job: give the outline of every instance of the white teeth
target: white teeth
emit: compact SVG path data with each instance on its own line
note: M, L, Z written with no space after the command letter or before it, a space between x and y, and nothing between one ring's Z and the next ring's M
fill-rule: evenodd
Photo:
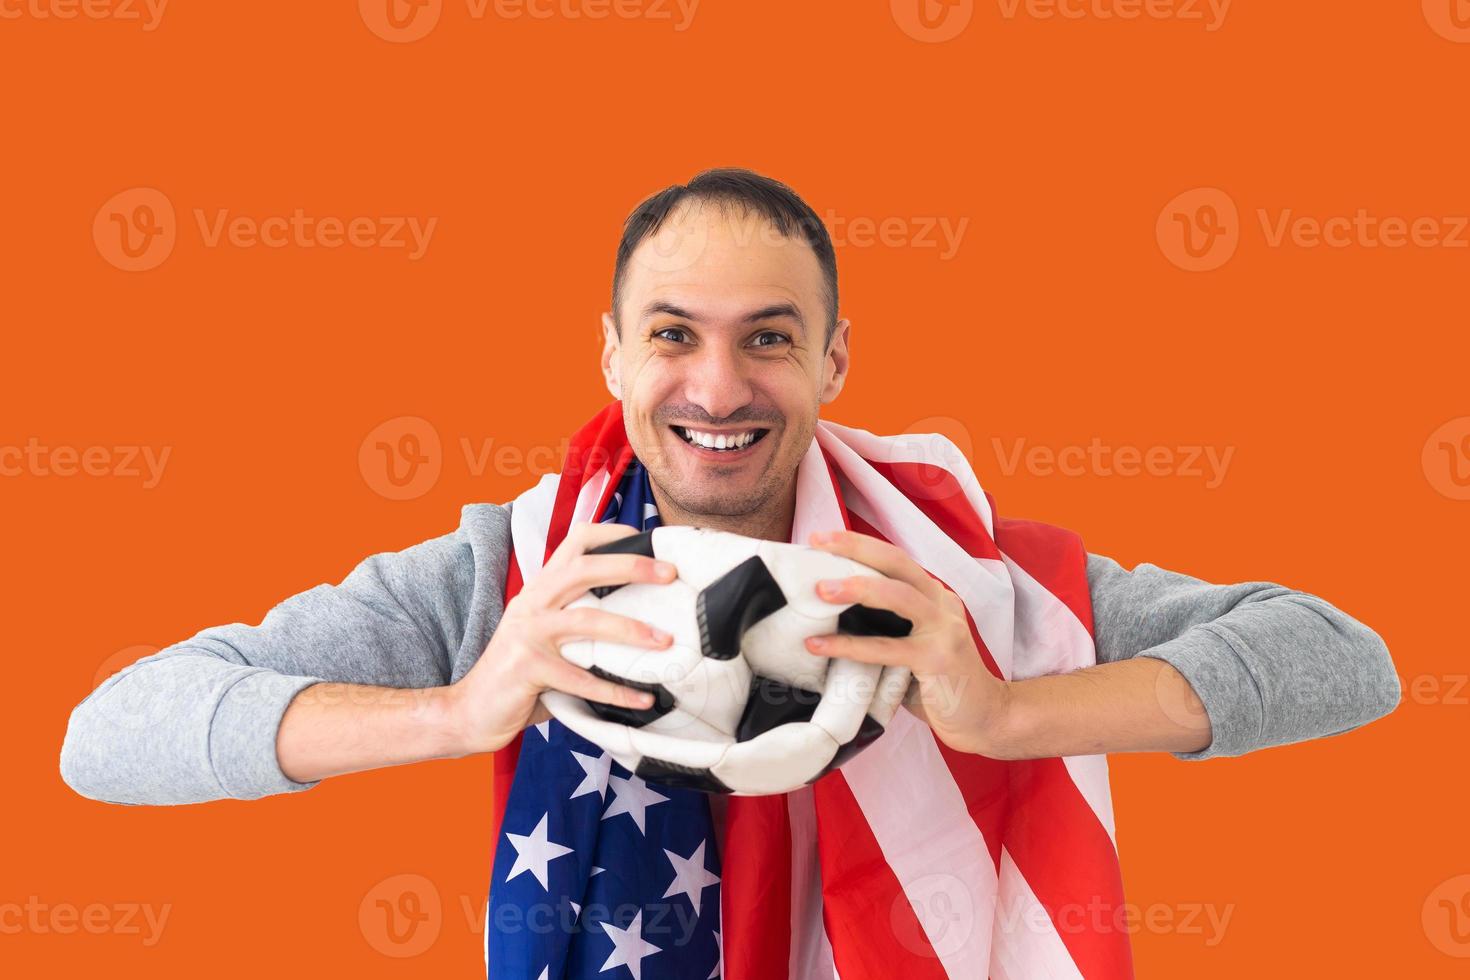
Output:
M743 448L753 442L758 434L753 430L738 434L710 433L682 427L678 431L687 441L705 448L717 450L726 450Z

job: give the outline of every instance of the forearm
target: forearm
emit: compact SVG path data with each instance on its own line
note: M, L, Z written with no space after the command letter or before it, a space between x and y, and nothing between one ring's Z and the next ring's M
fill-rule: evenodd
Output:
M276 754L282 774L302 784L352 772L465 755L448 711L448 687L409 689L322 682L302 690L287 707L276 736Z
M1169 664L1153 658L1139 658L1057 674L1010 682L1004 686L1000 704L981 740L981 754L1000 759L1021 759L1145 751L1195 752L1207 748L1212 741L1211 725L1204 706L1184 677Z

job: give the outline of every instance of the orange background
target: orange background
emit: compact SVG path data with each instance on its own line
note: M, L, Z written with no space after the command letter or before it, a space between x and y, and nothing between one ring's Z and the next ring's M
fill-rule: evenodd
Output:
M1355 734L1230 760L1187 764L1163 755L1114 758L1113 779L1128 898L1142 906L1231 908L1222 943L1176 930L1134 936L1139 977L1462 976L1469 947L1435 940L1421 915L1433 891L1468 871L1463 764L1470 696L1463 619L1467 503L1430 433L1469 414L1464 248L1271 247L1256 214L1450 216L1467 213L1463 111L1470 47L1438 34L1418 4L1233 4L1218 31L1185 19L1042 19L982 2L955 39L928 44L905 32L888 4L704 0L686 31L659 19L475 18L453 0L423 40L393 44L371 33L352 3L170 4L155 31L117 20L13 18L0 22L5 171L0 246L6 372L0 391L0 445L170 447L164 479L19 473L0 477L0 528L6 556L6 842L0 862L0 903L169 905L169 921L151 949L137 935L0 932L0 968L9 974L472 976L481 968L479 917L489 872L487 757L340 777L302 795L177 808L114 807L76 797L57 777L66 717L120 650L173 643L210 624L257 621L281 598L342 577L362 558L453 530L461 503L511 498L539 475L511 465L472 473L462 445L554 446L604 400L595 357L620 220L641 197L713 165L746 165L788 181L824 216L970 221L954 257L917 243L840 245L842 311L853 320L853 382L828 417L885 433L934 426L961 438L1002 511L1077 528L1093 551L1224 581L1270 579L1327 597L1384 635L1409 694L1396 714ZM288 215L297 207L314 216L437 216L429 250L206 247L193 214ZM1098 438L1108 446L1234 448L1226 479L1005 471L995 441L1061 448ZM178 212L175 250L152 271L121 272L93 246L92 222L109 197L133 187L157 188ZM1172 265L1154 231L1166 202L1195 187L1220 188L1239 208L1238 251L1216 271L1188 272ZM400 415L426 418L442 438L442 473L429 491L405 502L375 494L357 462L367 432ZM358 921L364 895L398 874L424 875L441 897L438 938L414 958L384 956Z

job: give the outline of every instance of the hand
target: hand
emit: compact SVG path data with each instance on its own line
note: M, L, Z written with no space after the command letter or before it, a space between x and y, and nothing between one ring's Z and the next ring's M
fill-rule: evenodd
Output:
M602 679L564 659L559 645L577 639L593 639L656 649L669 646L672 636L632 618L590 607L564 608L595 586L635 583L668 583L677 575L674 565L636 554L584 554L589 549L636 532L630 526L613 524L582 524L572 529L541 570L508 604L481 658L461 680L448 687L449 718L462 754L494 751L509 743L522 729L550 718L538 698L543 690L555 690L586 699L633 709L649 708L654 700L650 694Z
M915 680L904 705L929 725L944 744L959 751L986 754L1004 729L1009 698L1008 685L988 670L973 639L963 601L895 546L855 531L813 532L809 542L813 547L859 561L887 577L859 576L818 582L817 596L833 603L855 603L888 610L909 620L914 625L907 638L863 637L835 634L808 638L810 652L868 663L909 667Z

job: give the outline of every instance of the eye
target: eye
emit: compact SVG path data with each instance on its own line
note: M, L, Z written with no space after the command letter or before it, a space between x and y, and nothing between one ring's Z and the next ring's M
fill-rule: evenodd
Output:
M651 335L656 339L663 339L675 343L685 343L688 339L688 333L684 328L676 327L671 327L658 330Z
M763 347L767 347L776 346L782 344L790 343L790 337L777 331L763 331L752 340L752 346Z

